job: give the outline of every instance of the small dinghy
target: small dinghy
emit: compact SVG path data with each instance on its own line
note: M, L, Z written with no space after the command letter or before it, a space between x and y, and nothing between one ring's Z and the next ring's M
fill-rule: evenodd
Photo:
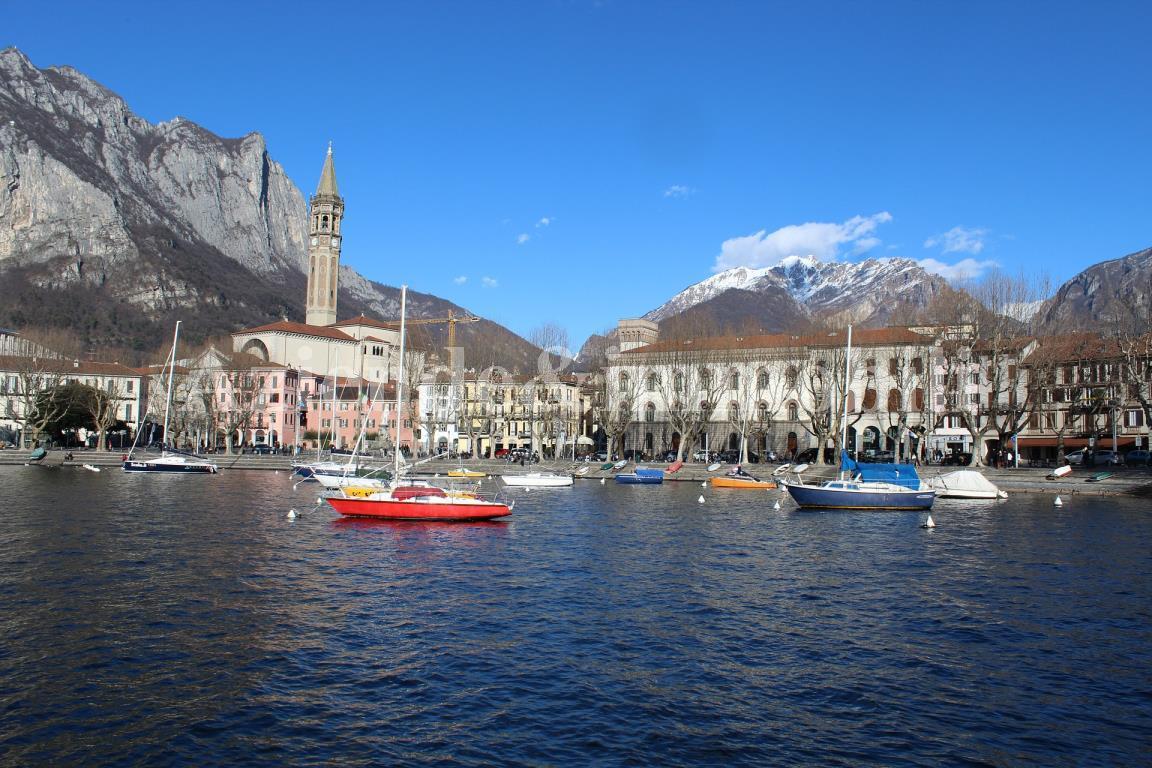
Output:
M1114 472L1099 472L1088 478L1087 482L1094 483L1100 482L1109 478L1113 476Z
M722 465L719 463L712 463L707 467L707 471L714 472L720 469Z
M1072 472L1072 468L1069 464L1055 469L1045 477L1050 480L1059 479L1068 475Z

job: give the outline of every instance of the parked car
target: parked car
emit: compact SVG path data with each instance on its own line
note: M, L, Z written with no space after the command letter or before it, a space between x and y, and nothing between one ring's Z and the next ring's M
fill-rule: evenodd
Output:
M947 453L939 463L943 466L968 466L971 464L972 454L968 452Z
M703 450L698 450L692 454L692 461L703 462L707 462L716 461L718 454L714 452Z
M251 452L258 455L269 455L275 453L275 449L271 446L267 444L257 444L252 447Z
M1148 466L1152 461L1152 452L1146 450L1138 449L1130 451L1125 455L1124 460L1125 464L1129 466Z
M1118 454L1110 450L1100 449L1093 451L1083 448L1065 455L1065 459L1072 465L1084 465L1086 457L1090 465L1100 466L1119 465L1122 461Z

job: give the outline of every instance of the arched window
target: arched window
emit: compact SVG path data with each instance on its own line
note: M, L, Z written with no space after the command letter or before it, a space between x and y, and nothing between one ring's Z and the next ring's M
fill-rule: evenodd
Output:
M900 412L902 407L902 396L900 390L895 388L889 390L888 399L888 412Z
M659 383L659 376L655 372L651 372L647 378L647 392L654 392L657 390Z
M797 378L798 372L796 366L790 365L786 370L785 378L787 387L791 389L795 389L797 382Z
M621 393L625 393L628 391L630 379L627 372L621 371L618 378L618 391Z
M326 214L321 217L321 230L326 231L329 229L329 218Z
M850 390L847 396L847 410L850 412L855 412L856 408L855 397L855 393Z
M789 402L787 407L788 419L791 421L798 421L798 404L794 401Z
M684 391L684 376L682 372L676 372L674 378L674 391L679 393Z
M863 401L863 408L867 410L873 409L876 405L877 395L876 391L871 388L866 389Z
M712 381L712 372L706 368L701 368L699 372L700 382L701 386L706 389L710 388Z
M923 361L921 357L917 356L918 357L913 358L911 363L913 372L917 375L923 375Z
M649 402L645 407L645 422L655 422L656 407L653 403Z
M734 370L730 372L729 379L729 390L735 391L739 389L740 383L740 373Z
M768 420L768 406L766 402L760 401L757 406L757 421L765 424Z
M738 422L740 418L740 405L734 401L729 403L728 410L728 420L734 422Z
M916 388L913 392L913 407L918 412L924 410L924 390L921 388Z
M769 377L766 370L761 369L757 374L757 388L760 390L766 389L769 385Z

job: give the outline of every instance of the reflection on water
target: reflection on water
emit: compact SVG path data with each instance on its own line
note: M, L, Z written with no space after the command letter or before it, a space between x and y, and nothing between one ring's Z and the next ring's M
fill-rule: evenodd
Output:
M1146 762L1146 734L1152 722L1147 656L1152 624L1148 560L1152 533L1146 501L1071 498L1059 509L1046 497L1017 496L1004 502L938 502L935 530L921 530L919 513L801 512L775 492L704 490L693 484L621 487L591 483L521 495L508 520L464 524L341 520L285 475L233 472L214 477L154 477L2 469L0 567L0 749L4 764L257 764L280 763L628 764L1134 764Z

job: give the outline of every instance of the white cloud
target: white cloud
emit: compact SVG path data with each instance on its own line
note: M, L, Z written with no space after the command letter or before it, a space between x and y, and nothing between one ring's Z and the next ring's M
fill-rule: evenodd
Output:
M454 278L453 282L458 285L462 285L466 283L469 277L461 275Z
M979 260L968 258L962 260L954 264L947 264L932 258L926 258L917 262L925 271L941 276L950 281L956 281L976 279L985 272L999 266L994 260Z
M762 230L752 235L726 240L721 247L721 252L716 258L715 273L741 266L757 268L773 266L789 256L812 256L825 261L838 259L844 247L850 255L857 255L880 245L881 241L873 234L880 224L890 222L893 218L887 211L868 216L856 216L842 223L811 222L798 225L789 225L768 233Z
M968 253L976 255L982 252L985 246L985 238L988 234L988 229L957 226L946 232L928 238L924 243L924 248L933 248L940 247L942 253Z
M498 281L494 278L487 276L483 276L481 279L481 284L486 288L495 288L499 286Z
M520 233L516 239L517 244L520 245L526 244L531 238L530 234L524 233Z
M696 191L687 185L677 185L679 184L670 186L663 191L663 196L667 197L683 199L688 197Z
M549 226L552 222L552 218L548 217L542 217L534 226L538 228L545 227Z

